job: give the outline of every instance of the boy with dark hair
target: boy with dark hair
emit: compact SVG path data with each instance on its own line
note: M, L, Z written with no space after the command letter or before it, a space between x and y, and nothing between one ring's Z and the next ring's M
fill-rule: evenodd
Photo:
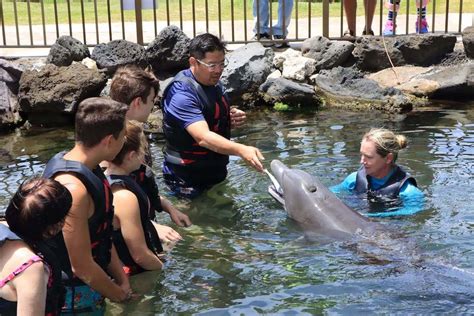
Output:
M68 277L65 283L67 291L64 312L84 312L102 310L104 298L108 298L114 301L122 301L128 298L131 293L128 279L123 270L112 242L113 197L108 183L98 164L102 161L114 158L124 145L125 117L128 108L125 104L105 98L89 98L79 104L75 119L75 145L70 151L57 154L47 163L43 176L54 179L63 184L72 194L72 206L66 218L62 232L55 236L51 244L55 249L62 269Z
M192 198L226 178L229 155L238 155L258 171L264 171L260 160L264 158L257 148L236 143L230 140L230 130L243 124L246 116L244 112L235 108L231 109L227 97L219 80L225 67L225 46L218 37L208 33L197 36L191 40L189 48L190 58L189 57L190 68L178 73L163 93L163 129L166 141L164 152L163 174L166 183L176 195Z
M130 105L126 115L128 120L135 120L143 123L147 121L149 115L153 108L155 100L159 90L159 81L150 70L141 68L135 65L128 65L118 69L113 77L110 90L110 97L115 100ZM133 173L134 178L147 195L154 210L167 212L175 223L180 226L190 226L191 222L187 215L176 209L169 200L159 195L159 192L152 169L142 164L138 170ZM163 231L159 231L160 238L174 242L179 235L171 230ZM145 160L150 166L152 162L151 154L148 150L146 154Z

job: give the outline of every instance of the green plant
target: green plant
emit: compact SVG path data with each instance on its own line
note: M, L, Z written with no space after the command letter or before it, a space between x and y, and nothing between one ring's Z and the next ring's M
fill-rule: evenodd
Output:
M287 104L282 102L277 102L275 103L273 108L277 111L291 111L291 107Z

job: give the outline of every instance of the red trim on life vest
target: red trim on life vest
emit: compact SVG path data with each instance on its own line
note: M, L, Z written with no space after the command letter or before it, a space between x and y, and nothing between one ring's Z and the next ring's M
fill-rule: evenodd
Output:
M132 272L131 268L127 266L123 266L122 268L126 275L130 276L131 272Z
M224 96L221 97L224 105L225 105L226 109L229 109L229 105L226 100Z
M216 102L215 105L215 113L214 117L216 120L219 119L220 115L220 107L218 102Z
M109 207L110 207L109 203L110 198L109 189L110 191L110 186L109 182L105 179L104 178L103 182L105 194L105 211L107 214L110 210Z
M181 159L182 164L190 164L195 162L195 160L187 159Z
M208 152L194 151L183 151L183 153L189 154L204 155L208 154Z

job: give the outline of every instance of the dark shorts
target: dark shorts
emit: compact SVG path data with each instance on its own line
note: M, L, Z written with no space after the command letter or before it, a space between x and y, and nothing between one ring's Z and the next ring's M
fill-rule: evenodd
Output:
M206 186L194 186L187 182L176 174L165 162L162 169L163 171L163 178L165 183L170 189L174 195L191 199L196 197L203 193L206 190L213 186L212 185Z

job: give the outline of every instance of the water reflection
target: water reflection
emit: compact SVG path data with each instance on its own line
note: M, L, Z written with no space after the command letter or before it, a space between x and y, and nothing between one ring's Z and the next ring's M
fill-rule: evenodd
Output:
M238 158L231 158L228 179L198 199L191 202L168 197L191 217L195 225L190 228L177 230L186 238L169 253L165 272L150 272L133 278L132 282L138 297L128 304L111 304L107 313L115 315L197 313L207 315L268 313L310 314L415 313L468 313L474 309L473 277L465 271L474 271L474 225L473 194L474 130L472 105L451 107L423 108L404 117L392 117L377 113L348 113L338 110L324 110L315 114L259 112L250 113L247 127L234 135L236 140L260 148L266 159L264 164L267 168L272 159L280 159L286 164L319 177L327 185L338 183L349 173L358 169L360 138L371 127L387 127L406 134L410 141L408 149L400 154L399 163L414 175L427 198L427 210L412 217L380 220L386 225L400 232L406 238L383 244L385 249L378 244L338 243L322 240L311 242L301 239L302 233L298 226L288 219L285 212L266 192L269 181L265 175L256 173ZM1 137L0 168L0 204L3 209L10 197L24 178L41 172L45 162L56 152L72 146L72 130L39 130L27 133L20 131L7 137ZM152 143L152 151L156 161L154 168L160 170L162 140ZM165 185L160 182L161 193L168 194ZM168 216L159 215L163 222L169 223ZM403 248L408 243L413 243L413 248Z

